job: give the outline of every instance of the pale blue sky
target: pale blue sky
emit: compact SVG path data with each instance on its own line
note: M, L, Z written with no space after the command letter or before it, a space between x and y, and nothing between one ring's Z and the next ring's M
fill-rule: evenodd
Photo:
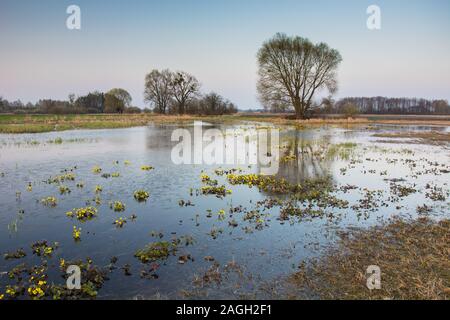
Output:
M326 42L341 52L343 59L339 72L340 89L337 96L410 96L450 99L450 0L392 0L388 1L366 0L321 1L283 0L161 0L157 1L43 0L38 1L0 0L0 95L10 100L35 101L40 98L65 99L70 92L81 95L94 90L106 91L113 87L123 87L133 95L133 104L143 107L144 75L154 68L167 68L191 72L201 81L204 91L214 90L236 103L243 109L260 107L256 98L257 63L256 54L263 41L279 32L307 37L314 42ZM81 7L82 28L78 32L66 29L66 7L75 3ZM366 28L366 9L371 3L381 7L382 30L372 32Z

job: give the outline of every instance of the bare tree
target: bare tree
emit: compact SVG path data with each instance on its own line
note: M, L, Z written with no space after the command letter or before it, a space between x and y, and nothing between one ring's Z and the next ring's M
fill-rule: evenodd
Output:
M323 89L327 89L330 93L334 93L337 89L336 71L339 64L342 60L341 56L337 50L330 48L326 43L320 43L315 45L307 39L296 36L291 37L278 33L271 39L265 42L258 53L259 72L258 89L260 101L265 105L284 105L288 104L294 107L297 117L301 118L305 118L312 106L312 101L314 94Z
M144 100L148 102L154 106L154 110L159 113L165 113L171 101L173 92L172 87L173 77L171 72L167 69L160 71L155 69L145 76L145 83Z
M200 87L198 80L193 76L185 72L180 71L173 75L172 87L173 95L177 103L177 109L179 114L184 114L186 111L186 105L188 101L196 95L197 95Z

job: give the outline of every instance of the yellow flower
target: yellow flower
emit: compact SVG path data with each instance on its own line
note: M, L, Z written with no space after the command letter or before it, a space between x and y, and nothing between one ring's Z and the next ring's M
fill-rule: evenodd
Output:
M6 289L6 294L11 295L9 296L14 296L16 293L14 289L12 287L8 286Z
M81 228L78 228L77 230L76 226L73 226L73 230L72 234L75 241L79 241L81 238Z
M47 255L51 254L53 250L53 248L51 247L46 247L44 250L44 254Z
M95 166L92 168L92 172L95 173L99 173L103 170L98 166Z

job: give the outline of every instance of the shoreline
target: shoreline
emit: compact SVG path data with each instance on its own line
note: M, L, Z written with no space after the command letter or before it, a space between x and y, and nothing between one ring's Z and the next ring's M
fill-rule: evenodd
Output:
M450 116L417 116L407 115L403 116L389 115L360 115L354 118L338 118L332 115L325 117L304 120L290 119L286 117L289 115L269 114L252 114L240 113L242 114L216 116L180 115L132 114L94 114L66 115L28 114L24 115L6 114L0 114L0 133L8 134L37 133L72 130L79 129L107 129L124 128L144 126L151 122L156 123L175 123L199 120L214 122L216 121L225 122L241 121L264 122L268 122L280 125L292 125L300 127L323 125L360 125L369 124L416 125L443 126L450 126Z

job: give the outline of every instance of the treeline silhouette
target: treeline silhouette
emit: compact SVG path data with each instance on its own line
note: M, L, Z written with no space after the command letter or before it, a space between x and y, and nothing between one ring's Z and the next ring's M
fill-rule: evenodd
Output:
M89 114L112 113L152 113L150 112L169 114L178 114L179 109L176 103L170 103L164 112L155 108L154 110L147 108L142 109L138 107L126 105L121 99L111 94L95 91L83 96L78 97L70 96L68 100L64 100L42 99L35 103L24 103L19 100L13 101L9 101L0 97L0 113L29 114ZM212 92L202 96L195 97L186 102L183 112L187 114L210 115L232 114L238 111L237 106L216 93Z
M30 103L25 104L18 100L10 102L0 96L0 113L31 114L71 114L124 113L139 113L143 111L139 108L135 107L129 105L127 98L119 98L119 95L114 95L110 92L114 90L122 90L120 89L114 89L107 93L95 91L83 96L77 98L73 95L69 95L69 100L40 99L36 104Z
M327 113L348 113L349 109L362 114L432 114L443 115L450 114L450 107L447 100L431 100L419 98L391 98L378 96L380 97L350 97L341 99L335 103L328 104L325 108Z
M31 113L54 114L84 114L115 113L130 113L153 112L163 114L193 114L218 115L235 113L239 110L233 103L214 92L203 95L200 91L200 83L192 74L182 71L173 72L167 69L161 70L153 69L145 78L144 100L150 105L152 109L147 108L143 109L132 106L132 96L123 88L114 88L105 93L97 91L91 92L86 95L77 97L73 94L68 95L68 100L61 100L43 99L34 104L30 103L24 104L19 100L10 102L0 97L0 113Z

